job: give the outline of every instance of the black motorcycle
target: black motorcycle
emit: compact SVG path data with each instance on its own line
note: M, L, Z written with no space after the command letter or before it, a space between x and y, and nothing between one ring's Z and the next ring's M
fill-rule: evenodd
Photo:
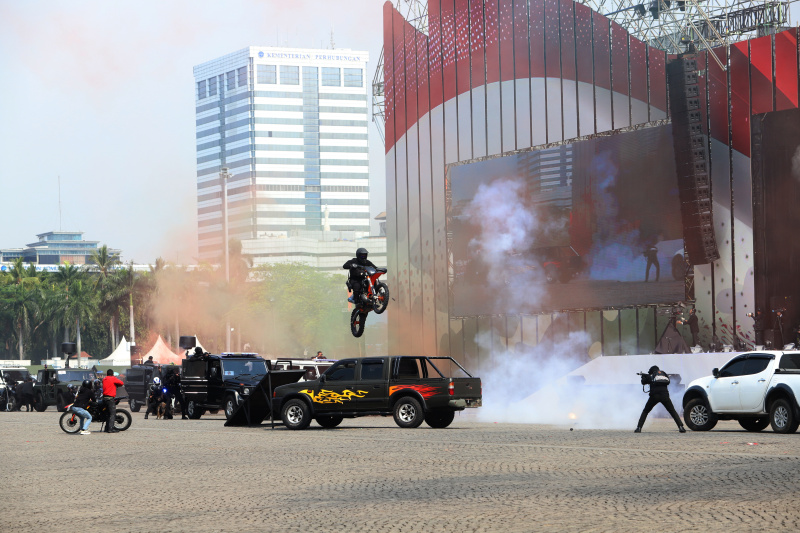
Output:
M61 416L59 422L61 429L68 434L77 434L81 429L81 418L75 413L71 411L71 404L66 407L66 411ZM92 417L92 422L98 422L108 424L108 410L104 402L95 400L91 402L87 410ZM124 409L117 408L113 427L120 431L125 431L131 426L132 418L129 412ZM114 404L119 405L120 401L127 399L127 397L117 397Z

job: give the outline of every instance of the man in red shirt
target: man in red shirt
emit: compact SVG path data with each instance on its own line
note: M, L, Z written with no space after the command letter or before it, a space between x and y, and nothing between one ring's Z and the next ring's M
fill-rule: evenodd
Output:
M116 390L117 386L124 386L124 384L119 378L115 377L112 369L107 369L107 376L102 380L103 395L103 399L109 414L108 422L106 424L105 432L110 433L115 433L120 431L115 428L116 406L115 397L116 399Z

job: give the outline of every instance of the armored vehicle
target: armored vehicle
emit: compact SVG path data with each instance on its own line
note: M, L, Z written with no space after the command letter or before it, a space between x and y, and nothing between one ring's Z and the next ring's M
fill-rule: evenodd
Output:
M37 376L37 380L34 384L34 408L41 413L49 406L54 404L59 412L64 412L66 406L73 402L73 394L69 389L70 385L79 387L84 380L95 380L95 373L85 369L39 369Z

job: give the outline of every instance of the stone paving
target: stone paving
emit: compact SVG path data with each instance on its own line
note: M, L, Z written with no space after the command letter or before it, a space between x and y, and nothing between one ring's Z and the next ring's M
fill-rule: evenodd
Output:
M132 428L120 434L65 435L58 427L58 414L51 408L45 413L0 413L0 531L280 531L415 532L638 531L797 531L800 526L800 434L746 433L735 422L722 422L710 433L678 433L671 420L650 420L643 433L550 426L479 423L468 414L457 417L451 428L402 430L389 418L346 419L338 429L324 430L315 425L298 433L280 428L225 428L219 415L195 421L143 419L143 413L135 413Z

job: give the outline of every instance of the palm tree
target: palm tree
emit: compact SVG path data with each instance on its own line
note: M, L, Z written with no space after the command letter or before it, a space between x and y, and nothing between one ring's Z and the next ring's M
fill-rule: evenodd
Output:
M93 288L100 293L100 308L101 314L109 316L109 326L112 349L116 346L116 330L115 325L117 306L113 297L110 297L111 287L111 276L115 268L119 266L121 262L118 255L109 253L107 245L104 245L91 253L90 258L90 264L86 265L86 270L96 274L96 276Z
M94 290L83 280L76 280L72 285L70 293L64 301L63 313L65 325L75 323L76 332L77 353L80 355L82 351L81 340L81 322L85 323L92 319L97 309L96 294Z
M146 283L134 270L132 261L127 267L120 268L115 272L113 281L114 287L112 292L115 301L121 304L123 300L127 300L129 308L130 332L130 342L135 345L134 312L134 298L140 296L144 291Z
M24 359L24 341L31 328L31 319L38 315L39 310L38 293L33 284L23 283L20 281L14 285L8 286L2 288L1 303L3 310L7 311L13 318L17 335L19 360Z
M71 289L75 283L83 279L84 273L80 268L65 261L64 265L59 265L58 270L52 273L52 279L60 286L64 293L63 298L68 301ZM63 311L60 322L65 326L64 339L65 343L69 341L69 328L71 321L65 319L63 312L64 306L57 306L57 309Z

